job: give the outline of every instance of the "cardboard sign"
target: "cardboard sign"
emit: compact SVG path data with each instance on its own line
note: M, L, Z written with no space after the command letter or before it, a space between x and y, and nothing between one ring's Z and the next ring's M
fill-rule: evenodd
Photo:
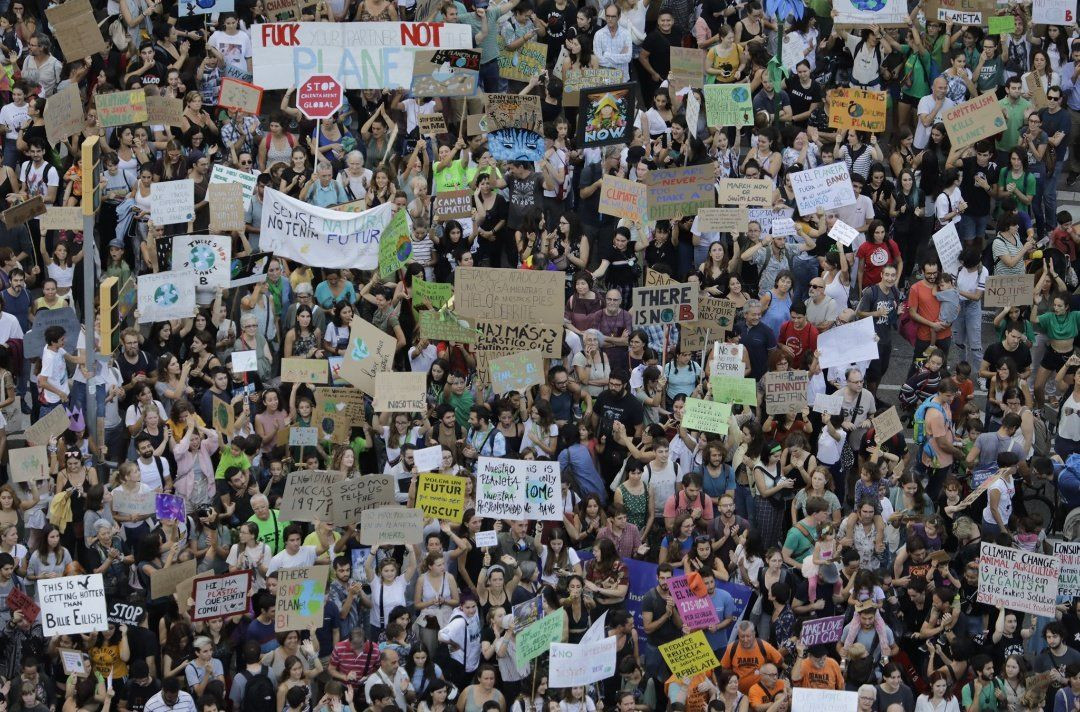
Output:
M71 307L66 306L56 309L42 309L38 311L32 328L24 334L23 357L31 359L40 359L46 346L45 341L45 333L49 328L56 326L63 329L69 345L78 338L82 327L77 314Z
M978 589L978 602L995 607L1001 606L1041 616L1053 617L1058 593L1058 582L1060 574L1060 561L1054 556L1018 550L983 542L980 549Z
M688 87L700 89L704 87L706 51L702 49L673 46L670 49L670 83L676 90Z
M731 412L731 407L729 403L711 401L695 398L686 398L681 426L688 430L698 430L722 435L726 435L728 431Z
M68 0L64 3L47 8L45 12L48 22L59 43L64 56L69 62L84 59L100 53L106 53L109 49L99 28L89 0Z
M210 222L210 229L214 231L240 231L245 230L243 185L218 183L208 185L207 196L209 202ZM224 273L228 278L228 269Z
M717 202L722 205L751 206L767 207L772 205L775 186L770 180L763 179L721 178L717 183Z
M844 616L832 616L823 618L804 621L800 634L800 640L808 647L824 644L834 643L840 639L844 625Z
M614 677L616 673L616 636L609 636L598 641L591 642L583 641L578 644L551 642L549 652L549 682L553 687L564 688L587 685Z
M39 579L36 583L38 602L41 614L42 631L45 636L74 635L108 630L107 613L102 574L88 574L49 579Z
M230 168L222 164L215 164L212 171L209 184L212 185L220 183L236 183L241 185L243 189L244 205L245 211L248 207L255 188L256 180L257 176L249 172L241 171L237 169ZM231 286L241 286L235 284Z
M827 100L829 127L839 129L863 131L873 133L885 132L887 115L886 107L887 99L887 92L847 88L836 88L828 91Z
M698 212L695 227L699 232L725 232L736 233L744 231L748 223L748 208L744 206L731 207L705 208Z
M69 417L64 407L53 408L46 416L40 418L25 430L24 437L27 443L33 445L47 445L51 437L57 437L67 430L70 424Z
M548 651L552 643L562 641L563 628L565 617L565 609L560 607L532 623L516 634L516 642L515 661L519 668Z
M685 575L671 577L668 581L668 588L675 602L684 626L694 630L700 630L719 623L719 618L715 607L708 597L699 597L692 592Z
M263 88L250 83L227 77L223 77L221 81L218 102L219 107L241 111L256 116L260 114L264 91Z
M629 220L635 223L641 223L645 221L647 188L645 184L605 173L602 179L599 213Z
M378 413L388 412L427 413L426 380L426 372L410 372L406 373L386 371L375 374L375 383L373 409Z
M654 220L677 218L695 215L699 209L715 207L716 203L714 193L715 169L711 163L703 165L695 165L671 169L649 171L645 178L648 187L647 192L648 218Z
M288 447L315 447L318 443L318 427L301 427L293 426L288 429Z
M633 292L631 311L634 326L651 325L667 325L694 321L698 320L699 294L699 283L693 283L651 287L634 287Z
M983 303L984 307L992 307L1001 308L1015 306L1030 306L1033 302L1035 274L1022 274L1020 275L991 275L986 282Z
M831 415L841 415L843 407L843 395L838 393L829 394L817 393L812 406L812 410L819 413Z
M838 690L797 687L792 690L791 712L821 712L825 709L829 712L855 712L858 708L858 693Z
M1016 29L1016 17L1012 14L1007 14L1003 16L991 16L987 17L988 29L988 34L994 35L1007 34L1013 33Z
M147 112L148 116L147 122L152 125L177 126L182 125L183 102L181 98L174 98L166 96L148 95L146 99Z
M1033 24L1061 25L1068 26L1076 23L1076 8L1066 3L1056 2L1052 0L1033 0L1032 7L1032 20Z
M449 50L421 51L415 53L411 91L416 96L447 97L470 97L476 94L481 56L478 50Z
M872 421L875 431L875 443L879 446L901 432L903 428L895 406L892 406L883 413L874 417Z
M711 127L720 127L733 126L740 127L754 125L754 114L749 83L738 84L710 84L705 86L703 90L705 102L707 125Z
M543 383L545 379L545 372L543 366L543 355L535 349L488 360L488 371L493 392L497 394L503 394L513 391L524 393L529 387Z
M45 213L47 209L42 195L36 195L26 200L12 206L3 211L2 216L4 225L10 230L25 224L30 220Z
M439 112L428 114L418 114L417 119L421 136L437 136L448 132L447 126L443 114Z
M725 376L712 376L710 380L713 400L717 402L743 405L757 407L757 389L756 382L753 378Z
M191 616L193 621L204 621L245 614L248 606L248 593L252 575L249 570L195 580L192 597L195 603Z
M334 484L331 489L332 499L330 519L337 526L346 526L358 524L362 511L374 508L395 504L396 478L388 475L363 475L361 476L339 481Z
M281 365L281 381L293 383L327 384L328 377L326 361L296 357L282 358Z
M435 445L430 447L414 449L414 464L418 473L433 472L442 468L442 455L443 451L441 445Z
M83 230L83 218L80 206L65 207L57 206L46 206L46 212L39 216L39 227L42 231L55 230Z
M184 223L194 220L194 181L190 179L155 182L151 187L151 221L157 226Z
M779 371L766 373L762 381L766 411L770 415L782 415L801 412L807 405L808 372L804 371Z
M949 223L933 234L932 239L935 248L943 271L948 274L957 275L961 266L960 257L962 250L962 245L954 223Z
M159 520L171 520L177 522L185 521L186 515L185 499L181 496L162 493L157 493L155 500L155 509L156 515Z
M819 334L818 347L820 353L819 364L823 370L836 366L842 367L862 361L870 361L879 357L875 331L873 327L873 317L867 317L857 321L837 326Z
M10 612L21 612L24 618L32 623L36 621L41 609L24 591L18 588L12 588L8 595L6 600L7 606Z
M127 492L123 487L118 487L112 491L112 509L114 513L129 515L137 515L156 514L157 508L156 499L157 495L153 490L139 491L132 493Z
M505 320L518 323L561 325L563 321L565 281L564 273L556 271L536 271L496 268L468 267L460 266L454 273L455 312L461 317L492 321Z
M363 510L360 515L361 544L370 546L403 545L419 544L422 540L423 513L419 509L396 506L386 506Z
M196 562L193 558L179 563L174 562L172 566L154 571L150 576L151 588L150 598L160 598L173 595L179 583L194 577L196 573Z
M690 677L714 668L719 667L719 663L711 647L706 640L703 631L699 630L658 647L673 676L682 678Z
M516 50L506 49L504 40L500 32L498 39L498 44L500 52L498 58L499 76L504 79L522 82L528 82L530 78L538 75L545 69L547 62L548 45L542 42L532 41L526 42Z
M1058 596L1070 598L1080 595L1080 542L1074 542L1054 541L1053 555L1060 561L1060 571L1058 589Z
M283 520L312 522L317 521L329 521L333 498L332 485L340 479L340 473L322 470L298 470L288 474L283 494L279 502L279 518Z
M622 74L620 70L612 68L574 68L564 71L563 107L578 107L580 103L580 92L586 88L620 84L622 80Z
M737 308L732 300L701 296L699 300L698 318L697 322L699 326L706 326L718 338L722 332L732 332Z
M40 481L49 477L49 460L46 445L42 445L8 450L8 467L11 480L16 483ZM63 407L55 409L63 412Z
M81 132L85 122L83 113L81 97L77 83L70 83L47 98L43 116L45 122L46 136L49 143L55 145Z
M827 211L854 204L856 200L847 168L843 162L819 166L812 169L788 173L801 215L812 215L820 207Z
M419 476L416 494L416 507L422 511L426 517L457 524L462 521L465 507L466 479L455 475L424 473Z
M327 581L330 569L328 565L277 569L278 585L275 609L275 632L298 630L303 631L322 626Z
M466 190L440 192L433 197L433 222L443 222L454 219L469 218L473 217L473 193Z
M148 120L145 92L141 89L125 91L95 94L95 103L99 121L104 128L144 123Z
M475 510L477 516L499 519L526 519L546 521L561 521L563 511L560 467L558 461L532 461L486 457L479 457L477 465L476 503Z
M995 136L1006 129L1006 120L994 92L988 92L946 110L941 116L951 143L950 157L981 140Z
M633 84L618 84L602 87L585 89L580 92L580 104L578 116L578 129L575 135L585 148L608 145L628 143L636 115L636 96L637 86Z
M391 363L396 349L396 340L392 337L357 315L353 319L350 326L350 341L341 365L341 376L350 383L368 394L375 394L375 377L377 373L392 371Z
M488 132L503 128L512 128L525 129L534 133L540 133L543 129L543 119L539 96L533 95L524 95L513 93L494 93L486 95L484 130Z

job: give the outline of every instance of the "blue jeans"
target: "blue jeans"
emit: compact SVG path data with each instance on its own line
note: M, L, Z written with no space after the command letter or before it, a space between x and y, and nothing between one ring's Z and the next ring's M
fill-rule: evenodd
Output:
M1046 234L1057 225L1053 215L1046 215L1044 209L1044 193L1047 182L1045 165L1041 163L1036 163L1029 168L1036 178L1036 193L1029 208L1029 212L1032 217L1038 237ZM1048 220L1051 223L1049 229L1047 225Z
M38 417L39 419L43 418L54 409L58 407L62 407L63 403L58 402L56 403L41 403L39 407L39 413Z
M957 225L957 233L962 241L967 242L976 238L980 238L985 234L989 216L970 216L965 214L961 216L959 223Z
M981 338L981 302L962 299L960 303L960 313L953 325L954 329L954 342L959 351L959 360L966 360L971 366L973 371L977 371L982 360L983 350Z
M793 286L793 298L795 302L804 303L808 297L808 292L809 282L814 278L819 276L820 267L816 258L808 259L801 257L797 257L792 260ZM841 305L842 308L847 305Z

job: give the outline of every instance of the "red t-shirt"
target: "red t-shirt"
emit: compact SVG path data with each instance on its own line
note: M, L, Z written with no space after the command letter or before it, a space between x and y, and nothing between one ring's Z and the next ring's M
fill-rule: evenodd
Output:
M896 242L888 238L884 243L878 244L867 241L860 246L856 253L856 258L863 260L863 288L880 283L882 269L889 264L898 264L900 257L900 252Z
M787 321L781 327L779 334L778 343L787 346L793 352L793 359L792 368L797 369L805 368L809 355L813 354L817 348L818 330L808 321L802 330L797 330L791 321Z

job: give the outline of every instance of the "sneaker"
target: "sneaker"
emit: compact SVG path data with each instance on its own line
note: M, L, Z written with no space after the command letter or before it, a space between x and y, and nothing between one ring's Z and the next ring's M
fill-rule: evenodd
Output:
M1078 174L1074 172L1067 173L1066 182L1066 186L1072 186L1077 182Z

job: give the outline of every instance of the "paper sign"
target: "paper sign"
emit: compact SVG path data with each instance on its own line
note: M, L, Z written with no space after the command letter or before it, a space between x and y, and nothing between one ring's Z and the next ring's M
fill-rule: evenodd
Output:
M3 211L2 217L4 225L10 230L25 224L30 220L48 212L42 195L36 195L31 198L22 202L12 206Z
M757 406L757 391L756 382L753 378L722 376L713 376L710 380L713 400L722 403L740 404L748 406Z
M988 28L988 33L992 35L1009 34L1013 33L1016 29L1016 17L1012 14L1008 14L1003 16L990 16L987 18Z
M565 617L565 609L559 607L552 612L537 620L519 632L516 637L516 643L515 660L519 668L549 650L551 644L562 640L563 628Z
M706 640L703 631L699 630L668 643L660 645L659 650L673 676L680 678L691 677L699 673L719 667L719 663L712 649Z
M692 592L685 575L671 577L668 581L668 588L675 602L684 626L697 631L720 623L715 606L708 597L699 597Z
M952 145L950 156L951 156L983 139L992 137L1006 129L1006 120L994 92L988 92L944 111L941 117Z
M704 86L703 91L705 101L707 124L711 127L724 127L731 126L740 127L754 125L754 115L749 84L742 83L738 84L710 84Z
M70 423L68 415L64 407L53 408L45 417L40 418L25 430L24 437L28 444L37 445L47 444L52 437L57 437L69 428Z
M69 62L84 59L100 53L107 53L109 49L99 28L89 0L67 0L66 2L47 8L45 12L48 23L60 44L63 55Z
M399 506L387 506L363 510L360 514L361 544L372 546L419 544L422 540L423 513L419 509L407 508Z
M9 473L12 481L17 483L39 481L49 477L49 462L47 450L47 446L42 445L23 448L9 449L8 454ZM63 412L63 408L56 409Z
M863 131L873 133L885 132L887 115L886 107L887 101L887 92L849 88L835 88L828 91L827 100L829 127L837 129Z
M645 177L645 181L648 186L647 192L648 220L658 220L694 216L699 209L715 207L716 203L714 191L715 175L714 165L710 164L694 165L678 168L649 171Z
M985 24L985 19L996 12L996 3L992 0L932 0L925 6L925 14L928 19L935 18L943 22L951 19L956 26L969 25L981 26Z
M222 164L215 164L211 173L209 185L224 183L238 183L243 187L244 205L246 211L254 191L257 175L236 169L230 168ZM230 286L241 286L234 284Z
M429 301L432 308L441 310L453 296L453 285L444 283L426 281L418 276L413 276L412 285L414 303L418 305L426 305Z
M559 462L554 461L532 461L486 457L480 457L477 464L476 507L476 516L498 519L528 519L546 521L561 521L563 509Z
M484 530L476 533L475 538L476 546L480 548L498 546L498 534L493 530Z
M277 569L278 585L275 609L275 632L298 630L302 631L320 627L323 622L323 609L325 601L326 584L329 574L330 567L326 565Z
M182 122L183 103L182 99L165 96L153 96L147 95L146 102L148 117L147 122L151 125L180 126Z
M32 623L36 621L41 609L21 588L12 588L8 594L6 599L7 607L10 612L21 612L24 618Z
M375 394L375 377L377 373L392 371L392 360L396 350L396 340L388 334L357 315L353 319L350 326L350 341L341 365L341 376L351 384L369 394Z
M949 223L933 234L932 238L942 269L946 274L957 275L961 266L960 257L962 246L954 223Z
M461 266L454 271L455 312L461 317L482 320L506 320L519 324L525 323L559 325L563 323L565 277L562 272L473 267Z
M771 181L763 179L722 178L717 183L717 201L720 205L753 206L767 207L772 205L775 186Z
M331 507L331 521L337 526L347 526L357 524L363 511L377 507L395 504L396 481L393 476L383 475L364 475L336 482L331 489L333 501Z
M340 473L322 470L298 470L288 474L283 494L279 502L279 518L288 521L302 521L309 522L329 520L333 498L332 486L340 479Z
M155 182L151 186L151 221L156 225L168 225L188 222L194 219L194 181L190 179Z
M83 218L80 207L46 206L46 212L39 216L39 227L42 231L53 230L83 230Z
M843 404L843 395L839 393L829 394L818 393L815 398L812 408L815 412L831 415L841 415Z
M881 26L891 26L906 25L908 16L906 0L885 0L873 3L864 3L857 0L833 0L833 8L838 11L834 21L836 26L864 27L875 23Z
M281 382L298 383L326 384L328 379L326 362L320 360L294 357L282 358L281 365Z
M176 235L172 242L171 268L176 271L188 272L194 275L196 287L228 287L230 279L232 244L232 237L220 235ZM240 185L211 185L210 190L223 188L235 191L236 204L235 209L242 212L240 190Z
M826 210L832 210L854 204L856 200L847 168L843 162L839 162L820 166L812 169L788 173L800 213L804 215L811 215L820 207Z
M721 376L727 376L741 378L745 375L744 348L741 344L731 344L718 341L714 342L711 366L711 373L712 377Z
M1075 6L1071 6L1067 3L1055 2L1055 0L1033 0L1032 7L1032 20L1034 24L1059 25L1069 26L1076 22Z
M843 246L850 247L854 241L860 234L858 230L837 218L835 222L828 232L828 236Z
M1015 306L1030 306L1033 302L1035 274L1021 274L1019 275L991 275L986 282L983 303L984 307L992 307L999 308Z
M455 191L444 191L435 195L433 199L433 222L443 222L454 219L472 218L473 214L473 193L468 190L459 190Z
M104 128L135 124L145 123L148 117L144 89L139 89L126 91L95 94L95 103L99 121Z
M993 607L1003 605L1007 608L1047 617L1054 616L1060 570L1060 561L1054 556L1018 550L983 542L980 549L978 589L978 602L988 604Z
M433 472L442 468L442 448L439 444L429 447L414 450L414 464L418 473Z
M513 391L524 393L529 387L544 383L545 375L543 364L543 355L536 349L531 350L489 360L488 365L488 371L493 392L500 395Z
M698 317L699 287L697 282L685 284L678 283L670 286L638 287L633 288L631 311L634 326L653 325L666 325L696 321Z
M81 132L85 122L82 107L82 101L78 85L74 83L69 83L47 98L43 116L45 122L46 136L49 143L55 145ZM76 207L72 209L82 212L80 207Z
M155 500L155 506L156 516L161 520L170 520L178 522L185 522L186 515L184 498L180 496L161 493L157 493Z
M745 230L749 219L747 206L735 207L705 208L698 212L695 225L695 229L701 232L741 232Z
M78 677L83 677L89 675L92 670L92 666L88 654L82 651L66 649L58 649L63 670L65 675L74 675Z
M602 179L599 212L619 218L624 218L636 223L644 222L646 211L646 196L647 188L645 184L612 175L605 174Z
M262 88L250 83L227 77L223 77L221 81L218 102L219 107L238 110L255 116L259 116L264 92Z
M108 630L107 613L102 574L88 574L49 579L39 579L36 583L38 602L41 612L42 631L45 636L72 635Z
M373 408L378 413L389 412L427 413L426 372L378 372L375 377L375 390Z
M236 374L257 371L257 355L255 350L246 350L244 351L234 351L231 355L231 364L232 372Z
M875 416L872 420L875 430L875 443L879 446L901 432L903 428L895 406L893 406L879 415Z
M461 476L432 473L424 473L419 476L416 493L416 507L422 511L426 517L457 524L461 523L465 509L466 479Z
M1080 542L1074 542L1054 541L1053 555L1060 561L1060 572L1058 588L1058 595L1068 599L1080 595Z
M242 571L198 580L195 580L192 597L195 603L191 617L193 621L213 620L246 613L248 605L248 593L251 577L251 571Z
M429 114L419 114L417 118L421 136L436 136L447 133L448 129L443 115L440 111Z
M731 407L728 403L709 401L696 398L687 398L685 402L682 421L682 427L688 430L699 430L722 435L726 435L728 431L731 412Z
M134 493L129 493L122 487L118 487L112 491L112 509L114 513L123 514L143 515L156 513L156 493L152 490L141 491L142 489Z
M314 427L303 427L293 426L289 428L288 443L289 447L312 447L317 446L318 440L318 428Z
M804 371L781 371L766 373L762 381L767 415L783 415L801 412L807 405L808 372Z
M857 321L835 327L819 334L818 347L820 352L819 365L823 370L835 366L844 366L861 361L869 361L879 358L875 332L873 326L873 317L867 317Z
M800 638L806 647L810 647L823 644L834 643L840 639L844 625L844 616L832 616L823 618L804 621L801 629Z
M214 231L240 231L245 230L243 185L235 184L229 184L219 183L207 185L207 197L209 202L210 222L210 229Z
M856 712L858 705L858 692L826 689L817 689L801 687L797 687L792 690L792 696L791 712L821 712L826 710L830 712Z
M610 636L597 642L573 644L552 642L549 651L549 684L554 688L566 688L589 685L593 683L613 678L616 673L616 636Z

